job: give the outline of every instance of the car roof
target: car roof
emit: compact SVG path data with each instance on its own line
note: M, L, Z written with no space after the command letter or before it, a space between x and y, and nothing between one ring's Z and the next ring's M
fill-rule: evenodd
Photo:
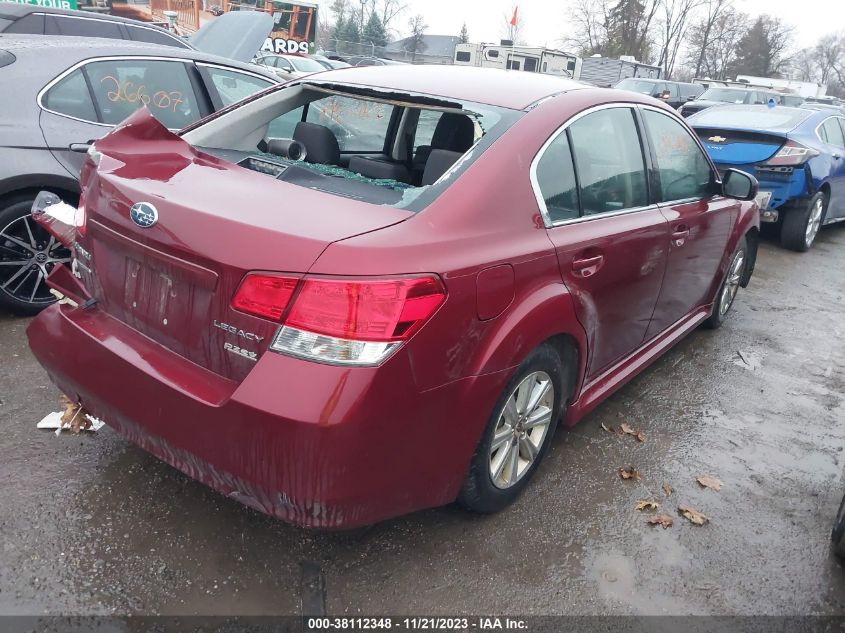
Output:
M27 60L33 61L34 74L56 76L62 71L80 62L93 58L118 56L122 57L143 56L183 59L217 64L239 69L259 75L277 83L280 81L277 76L257 65L244 63L218 56L200 52L195 50L135 41L92 37L29 35L9 35L0 33L0 49L12 52L18 59L18 63Z
M23 4L12 2L0 2L0 18L16 20L32 13L43 14L51 14L64 15L115 22L146 26L158 28L151 24L144 23L134 19L111 15L84 11L64 9L28 4Z
M571 80L546 74L496 69L446 65L386 65L382 66L363 66L331 70L319 73L310 82L347 84L384 90L435 96L521 110L542 99L567 91L587 88L587 86Z

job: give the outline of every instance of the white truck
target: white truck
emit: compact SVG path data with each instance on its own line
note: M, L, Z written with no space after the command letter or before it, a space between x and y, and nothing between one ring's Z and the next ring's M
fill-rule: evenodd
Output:
M576 55L558 50L538 47L513 46L506 42L499 44L482 44L460 43L456 45L454 63L460 65L505 69L542 73L577 79L580 74L582 60Z

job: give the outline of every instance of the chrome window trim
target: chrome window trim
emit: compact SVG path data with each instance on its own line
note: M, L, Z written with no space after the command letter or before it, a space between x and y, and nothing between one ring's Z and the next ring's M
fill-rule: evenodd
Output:
M125 26L127 28L138 28L165 34L172 39L179 43L179 48L186 50L194 50L187 41L183 40L164 29L152 27L148 25L127 23L115 20L107 20L97 16L81 16L42 12L32 12L33 15L56 17L71 19L93 21L102 22ZM138 41L130 38L128 41ZM108 38L112 40L118 38ZM152 43L142 42L152 45Z
M822 139L819 132L820 128L828 121L832 119L841 119L840 127L842 127L843 136L845 139L845 117L838 115L834 114L822 120L815 128L814 132L818 140L822 143L829 146L834 147L841 149L845 149L845 146L835 145L829 142Z
M61 73L43 87L37 95L36 100L37 105L42 111L69 119L89 124L107 128L113 128L116 124L108 124L79 118L49 109L43 103L43 98L49 90L66 77L87 64L105 61L167 61L195 63L192 59L176 57L146 56L119 55L117 56L108 56L86 59L75 64Z
M548 210L537 179L537 169L539 162L551 144L574 123L588 115L603 110L623 108L633 111L639 104L633 102L627 103L619 103L600 104L579 112L562 124L544 143L533 159L530 167L529 176L534 195L546 228L551 228L609 217L613 217L658 208L653 204L633 208L588 215L552 222L549 215ZM644 163L644 168L647 172L648 166ZM576 158L573 151L573 163ZM641 143L641 151L645 149Z
M199 67L205 67L216 68L237 74L242 74L263 80L268 83L268 87L277 85L282 82L275 80L262 74L231 67L216 63L195 61L194 64Z

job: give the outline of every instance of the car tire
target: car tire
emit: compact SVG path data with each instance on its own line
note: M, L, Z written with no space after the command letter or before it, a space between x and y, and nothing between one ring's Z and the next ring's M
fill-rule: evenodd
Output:
M457 500L460 505L472 511L483 513L492 513L502 510L515 500L526 487L548 449L561 413L564 383L562 362L558 353L552 346L544 344L534 350L513 375L496 404L470 463L469 470ZM536 406L531 407L532 395L537 399ZM548 420L546 424L537 424L540 419Z
M845 558L845 497L843 497L833 528L831 537L832 541L832 547L835 554L841 558Z
M816 237L827 210L827 198L823 192L818 192L807 201L787 210L782 224L780 236L782 247L799 252L805 252L809 250Z
M732 256L725 276L714 299L712 310L710 315L704 323L704 326L710 329L718 329L723 323L730 311L734 302L747 267L749 259L747 242L743 236Z
M27 316L36 314L55 301L43 280L44 272L50 269L54 258L69 259L70 253L63 246L54 244L47 255L47 261L42 264L28 263L31 253L20 245L20 241L30 242L29 230L37 245L49 245L50 236L44 229L28 218L35 197L32 193L18 196L0 201L0 305L18 315ZM15 261L27 262L19 266L13 265ZM41 267L33 270L32 265Z

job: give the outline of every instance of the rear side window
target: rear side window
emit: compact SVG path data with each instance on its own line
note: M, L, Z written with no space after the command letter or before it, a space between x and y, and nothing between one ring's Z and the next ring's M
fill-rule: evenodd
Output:
M538 162L536 168L536 181L545 205L549 220L554 223L569 219L577 218L579 214L578 195L572 156L567 132L563 131L548 146Z
M661 200L666 201L674 201L693 198L699 199L709 196L711 173L710 166L704 154L688 132L680 123L668 116L651 110L644 110L643 113L655 153L661 188Z
M202 69L209 79L213 87L220 99L222 106L227 106L251 95L272 85L272 81L228 69L202 65Z
M125 39L118 23L102 20L52 15L47 15L46 20L46 35L58 35L92 37L116 39Z
M471 60L471 56L470 52L464 51L458 51L456 54L456 61L461 62L468 62Z
M97 116L82 70L76 70L64 78L50 89L44 96L43 105L48 110L87 121L96 122Z
M167 33L154 29L131 26L126 26L128 32L132 40L136 41L183 48L188 48L187 43L183 43L177 38L172 36Z
M629 108L610 108L591 113L576 121L569 128L571 143L580 184L580 198L584 215L592 215L645 206L648 202L646 174L642 149L633 111Z
M146 105L155 117L170 129L178 129L196 121L201 117L185 64L178 61L144 60L121 60L92 62L85 67L92 87L94 99L102 115L102 122L110 124L120 123L142 105Z
M13 22L2 32L10 34L14 33L21 34L34 34L43 35L45 27L45 16L42 14L28 14Z
M819 130L821 139L827 143L839 147L845 147L845 138L843 138L843 131L837 118L830 118L825 120Z

